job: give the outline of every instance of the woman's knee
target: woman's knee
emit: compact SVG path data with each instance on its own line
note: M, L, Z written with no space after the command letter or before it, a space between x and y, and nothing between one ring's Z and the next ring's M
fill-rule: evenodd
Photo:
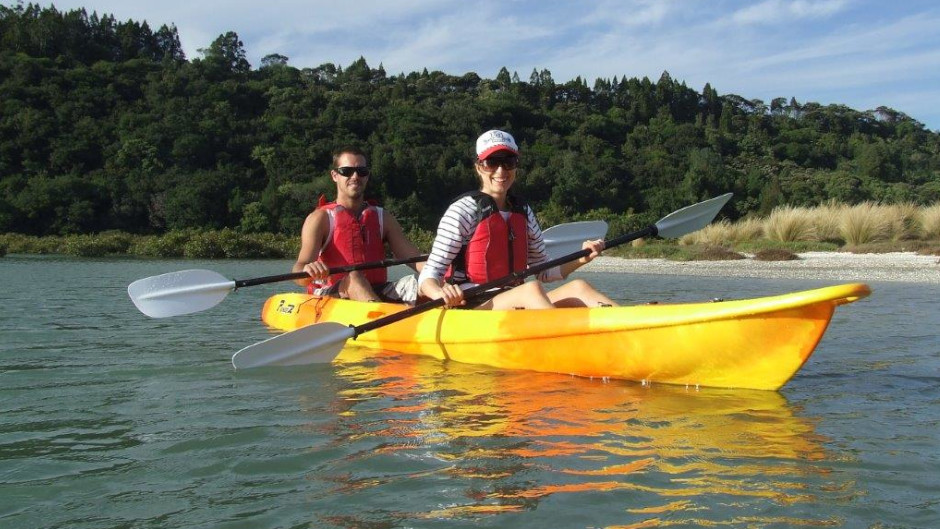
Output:
M578 296L594 292L593 287L586 281L582 279L574 279L563 286L565 294L570 295Z
M518 286L494 299L493 308L526 308L530 309L543 308L551 308L552 305L541 283L537 281L531 281Z
M530 281L516 287L520 292L523 292L528 295L534 295L544 297L546 292L543 284L539 281Z
M574 279L568 283L571 287L580 291L587 290L591 288L589 283L582 279Z

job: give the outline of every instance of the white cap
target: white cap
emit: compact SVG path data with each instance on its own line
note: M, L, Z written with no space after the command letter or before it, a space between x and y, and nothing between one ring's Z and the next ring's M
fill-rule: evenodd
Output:
M476 151L479 160L483 160L494 153L503 150L508 151L517 155L519 154L518 148L513 136L506 132L498 130L490 130L479 137L476 142Z

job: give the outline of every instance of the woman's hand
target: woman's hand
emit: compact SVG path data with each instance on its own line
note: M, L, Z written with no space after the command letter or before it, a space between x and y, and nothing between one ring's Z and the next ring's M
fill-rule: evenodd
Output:
M466 303L463 291L459 286L447 283L445 283L441 289L441 296L445 302L445 307L452 308L465 305Z
M455 285L447 283L441 284L432 279L427 279L422 284L420 289L422 293L430 299L444 299L444 307L451 308L466 305L462 289Z
M604 240L599 239L597 240L591 240L585 241L582 245L582 249L590 250L590 254L578 260L580 264L586 264L592 261L596 257L600 255L605 248Z

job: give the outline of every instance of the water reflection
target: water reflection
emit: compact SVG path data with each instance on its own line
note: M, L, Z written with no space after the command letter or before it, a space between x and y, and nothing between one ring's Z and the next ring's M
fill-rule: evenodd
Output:
M626 527L727 523L731 520L794 525L840 525L822 510L812 508L824 495L826 503L855 496L854 483L841 483L828 466L834 456L827 451L825 438L814 431L813 421L797 413L780 393L638 385L539 373L502 371L405 355L368 351L335 368L339 378L349 384L337 393L338 423L330 427L336 446L347 447L342 461L329 461L330 475L316 477L330 482L332 501L346 494L349 506L369 495L369 514L334 507L323 521L351 527L419 519L476 518L520 511L547 511L564 506L591 514L593 526ZM423 512L408 511L421 504L429 507ZM550 497L552 507L540 506Z

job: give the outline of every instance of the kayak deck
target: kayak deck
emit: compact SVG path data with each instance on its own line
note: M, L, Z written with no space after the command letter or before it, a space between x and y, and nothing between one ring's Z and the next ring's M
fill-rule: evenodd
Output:
M776 390L783 386L809 358L822 337L837 306L855 301L870 294L869 286L855 283L760 298L713 302L643 305L612 307L498 311L434 309L363 334L349 344L496 367L671 384ZM261 318L269 326L286 331L325 321L357 325L404 310L405 306L385 303L367 303L296 293L276 294L266 301Z

